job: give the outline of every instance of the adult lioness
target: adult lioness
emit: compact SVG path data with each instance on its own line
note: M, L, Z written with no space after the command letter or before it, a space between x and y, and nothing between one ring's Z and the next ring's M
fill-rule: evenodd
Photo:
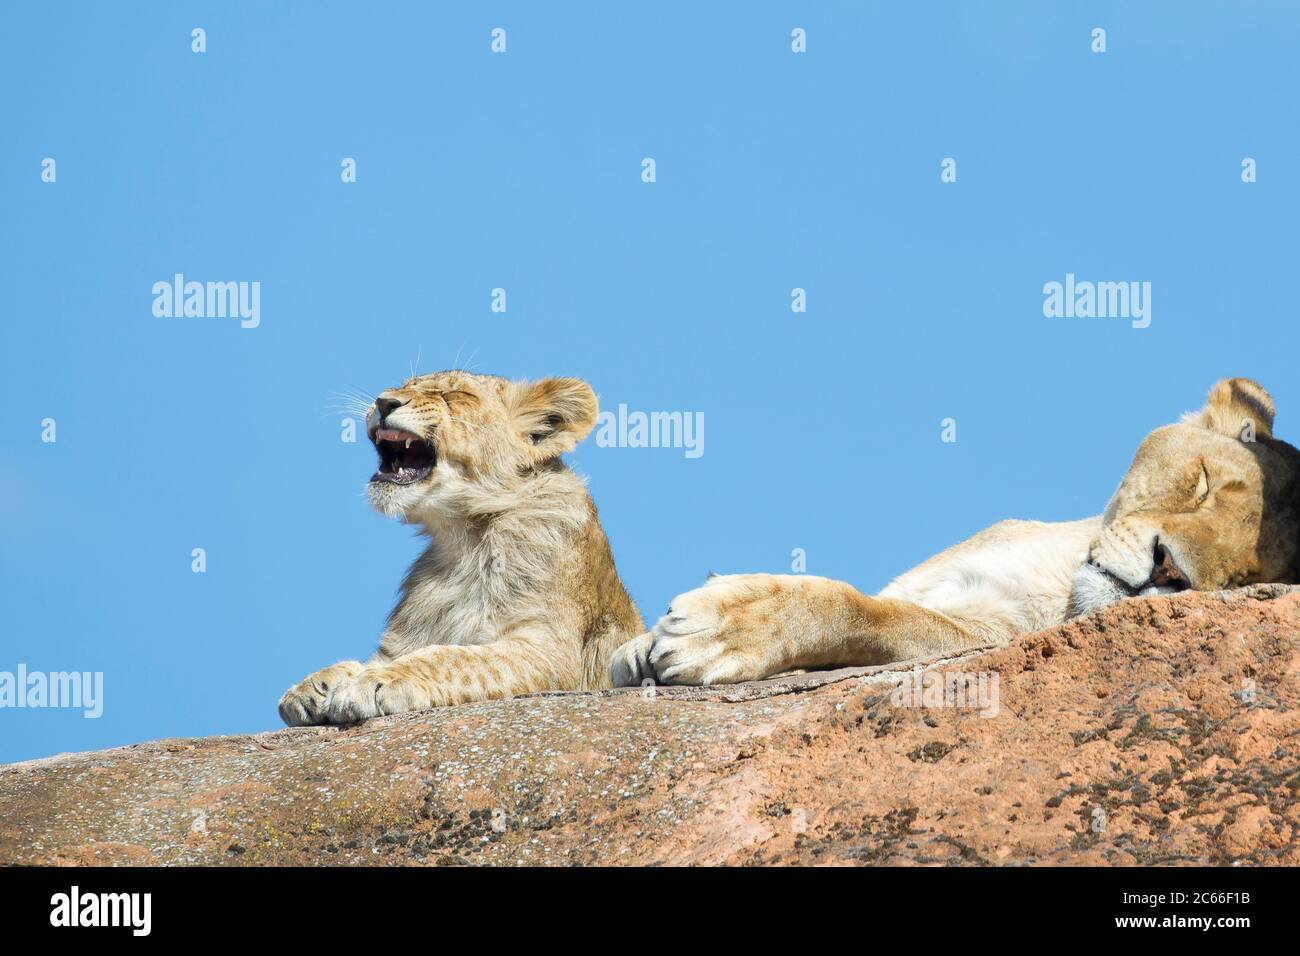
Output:
M874 664L944 654L1001 642L1124 598L1186 589L1213 590L1256 582L1295 582L1300 575L1300 451L1271 436L1274 408L1270 396L1254 381L1238 378L1217 382L1202 410L1152 432L1139 447L1130 469L1101 516L1067 523L1004 521L939 554L893 581L875 597L864 596L848 584L817 577L756 574L712 577L705 586L675 598L653 630L618 649L611 664L614 684L633 684L647 679L680 684L728 683L761 678L792 669Z
M278 705L286 724L341 723L379 715L551 689L588 689L607 686L610 653L645 627L618 576L593 503L582 480L567 469L560 457L591 431L597 419L597 400L588 384L567 377L520 384L495 377L450 371L415 378L381 394L367 412L367 431L379 454L379 465L367 488L377 510L421 526L433 541L409 570L377 651L367 664L348 660L317 671L286 692Z

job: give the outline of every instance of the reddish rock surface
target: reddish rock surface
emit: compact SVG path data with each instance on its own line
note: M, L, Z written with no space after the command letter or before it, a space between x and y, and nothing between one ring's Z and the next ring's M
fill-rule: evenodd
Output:
M1300 864L1300 588L1261 586L1229 592L1131 601L996 650L928 664L933 671L997 674L997 709L904 706L890 696L908 667L843 670L725 688L543 695L381 719L348 728L302 728L249 736L163 741L0 767L0 863L451 864Z

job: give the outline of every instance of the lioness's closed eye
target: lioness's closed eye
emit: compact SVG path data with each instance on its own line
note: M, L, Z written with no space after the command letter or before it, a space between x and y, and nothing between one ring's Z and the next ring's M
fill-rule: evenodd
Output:
M367 414L367 431L379 461L366 490L376 510L421 527L432 540L408 572L377 651L367 663L344 661L313 673L284 694L278 708L286 724L336 723L453 703L500 698L533 691L607 687L611 652L645 627L619 579L593 503L583 483L560 459L594 427L599 412L595 394L587 383L566 377L516 383L497 377L450 371L417 377L380 394Z

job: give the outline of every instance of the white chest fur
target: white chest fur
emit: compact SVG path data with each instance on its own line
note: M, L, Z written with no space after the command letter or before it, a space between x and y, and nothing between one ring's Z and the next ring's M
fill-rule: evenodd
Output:
M976 622L991 636L1002 639L1064 622L1074 573L1086 560L1089 547L1100 526L1099 517L1080 521L1054 523L1005 521L949 549L892 581L878 596L911 601L964 622Z

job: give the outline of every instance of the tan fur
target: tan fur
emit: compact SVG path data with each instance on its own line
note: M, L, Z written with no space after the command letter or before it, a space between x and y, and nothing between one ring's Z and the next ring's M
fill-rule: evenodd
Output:
M798 575L739 575L714 577L701 588L677 597L653 631L626 643L610 664L615 684L632 684L651 679L664 683L711 684L765 678L791 669L874 664L947 654L1004 641L1126 597L1169 592L1187 587L1205 591L1258 582L1295 582L1300 571L1299 451L1272 437L1274 405L1266 390L1249 379L1228 379L1212 387L1206 406L1177 424L1157 428L1146 439L1103 515L1071 523L1004 521L931 558L870 598L843 582Z
M590 432L597 419L596 396L584 382L561 378L526 384L455 371L417 377L378 397L402 403L381 424L429 439L438 453L431 475L407 486L371 481L367 492L378 511L418 525L433 539L408 572L376 653L367 664L348 660L313 673L285 693L278 706L286 724L337 723L435 706L501 698L534 691L607 687L611 652L645 627L620 581L594 505L583 482L559 458ZM372 438L381 422L373 404L366 420Z

